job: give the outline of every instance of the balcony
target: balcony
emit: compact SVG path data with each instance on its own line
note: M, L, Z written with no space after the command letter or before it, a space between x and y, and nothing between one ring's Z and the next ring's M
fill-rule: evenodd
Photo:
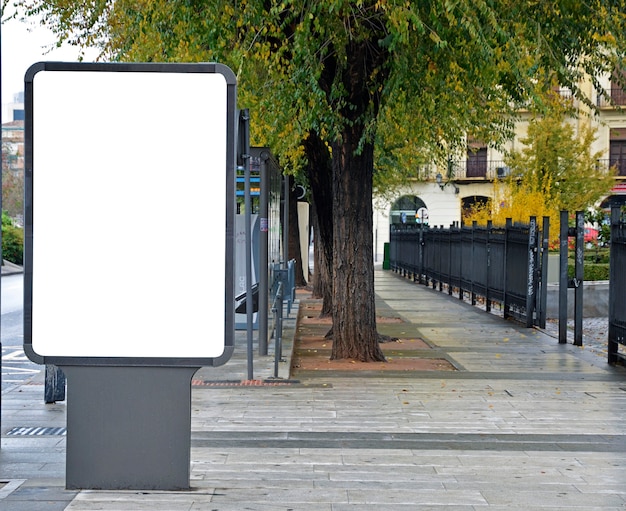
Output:
M418 168L416 178L419 180L434 181L438 173L442 174L444 180L475 182L490 181L499 178L501 179L506 177L510 174L510 170L503 160L490 160L469 158L465 160L449 160L447 170L435 165L425 165Z
M609 89L605 89L603 94L598 93L597 102L597 106L601 108L613 108L616 106L626 106L626 92L623 88L617 87L612 87Z
M451 178L457 181L491 181L495 179L507 177L510 173L510 169L508 168L503 160L488 160L480 158L469 158L469 159L451 162Z

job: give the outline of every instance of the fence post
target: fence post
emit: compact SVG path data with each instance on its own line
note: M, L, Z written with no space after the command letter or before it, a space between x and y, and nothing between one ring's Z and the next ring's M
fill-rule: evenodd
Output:
M487 263L486 284L486 298L485 296L486 304L486 311L489 312L491 311L490 284L490 280L489 278L491 270L491 239L490 239L492 227L492 222L490 219L487 223L486 242Z
M510 230L512 226L512 219L507 217L505 226L504 247L504 253L503 276L504 274L503 283L503 299L504 303L503 310L503 317L508 319L509 315L510 307L507 287L507 266L509 243Z
M424 225L422 221L419 230L419 236L418 259L418 283L421 284L423 283L424 259Z
M448 295L452 296L453 290L452 265L453 244L454 238L454 229L455 227L453 223L448 230L448 264L447 273L448 291Z
M535 216L530 216L528 246L528 254L526 302L526 327L530 327L533 325L533 321L535 301L535 279L536 267L537 227L537 221Z
M549 217L545 216L544 215L543 220L541 252L541 263L540 292L538 298L538 315L537 313L538 326L545 329L546 325L547 292L548 274L548 265L549 233Z
M618 234L622 225L621 218L621 208L617 206L611 207L611 236L610 259L610 275L609 298L609 318L608 341L608 364L616 364L620 359L619 344L626 341L622 332L620 341L620 333L617 326L617 320L623 318L623 314L618 314L618 309L617 298L620 291L617 287L618 281L618 262L621 258L618 257L618 246L617 242ZM621 252L623 255L623 246Z
M567 341L567 310L568 288L567 261L568 259L568 234L569 230L568 221L568 211L560 211L560 243L559 266L559 344L565 344Z
M268 273L269 269L268 254L268 248L269 220L268 216L269 208L268 204L269 194L269 182L268 161L270 156L268 151L263 150L260 154L260 195L259 206L261 219L260 220L260 231L259 238L260 242L259 259L259 266L260 270L259 281L259 294L258 321L259 325L258 342L258 347L259 355L263 356L267 356L268 352L268 314L269 288Z
M470 286L470 290L471 304L476 306L476 295L474 287L474 282L476 274L476 266L477 262L475 256L475 232L478 227L477 221L472 221L471 243L471 247L472 259L470 275L471 275Z
M583 313L583 303L584 259L584 215L583 211L576 211L576 231L575 254L575 279L574 283L575 291L575 312L574 345L578 346L582 346L583 342L582 335Z

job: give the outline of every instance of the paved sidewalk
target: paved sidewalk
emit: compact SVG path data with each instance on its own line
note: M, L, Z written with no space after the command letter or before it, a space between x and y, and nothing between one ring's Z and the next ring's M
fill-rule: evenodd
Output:
M195 377L204 384L193 387L191 492L64 491L64 437L53 434L17 436L6 434L16 426L65 427L65 403L44 406L42 377L2 396L2 445L0 461L0 510L54 511L125 510L311 511L448 509L453 510L626 510L626 432L626 369L607 365L605 351L559 344L551 335L498 318L438 291L414 284L389 272L376 271L376 292L380 309L405 319L407 336L419 336L454 363L458 371L411 373L372 377L340 377L321 374L311 379L279 385L256 385L236 383L246 379L245 332L239 332L234 360L220 368L202 368ZM266 380L273 376L274 360L271 355L255 361L255 379ZM284 352L288 360L295 326L295 310L287 322ZM281 362L281 376L286 379L288 362Z

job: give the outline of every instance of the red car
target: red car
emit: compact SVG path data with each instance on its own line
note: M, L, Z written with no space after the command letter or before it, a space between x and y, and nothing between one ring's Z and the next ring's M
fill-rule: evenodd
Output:
M586 242L590 242L595 241L598 239L598 235L599 231L595 228L585 227L584 234L584 241Z

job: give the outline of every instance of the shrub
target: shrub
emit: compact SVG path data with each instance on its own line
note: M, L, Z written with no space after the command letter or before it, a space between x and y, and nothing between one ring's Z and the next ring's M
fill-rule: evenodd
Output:
M24 238L23 229L18 227L14 226L9 217L3 212L2 219L2 258L19 265L23 265L23 244Z
M609 280L610 270L610 265L607 263L589 263L585 262L583 270L584 274L583 281L588 281ZM575 267L573 263L568 263L568 277L573 278L575 274Z

